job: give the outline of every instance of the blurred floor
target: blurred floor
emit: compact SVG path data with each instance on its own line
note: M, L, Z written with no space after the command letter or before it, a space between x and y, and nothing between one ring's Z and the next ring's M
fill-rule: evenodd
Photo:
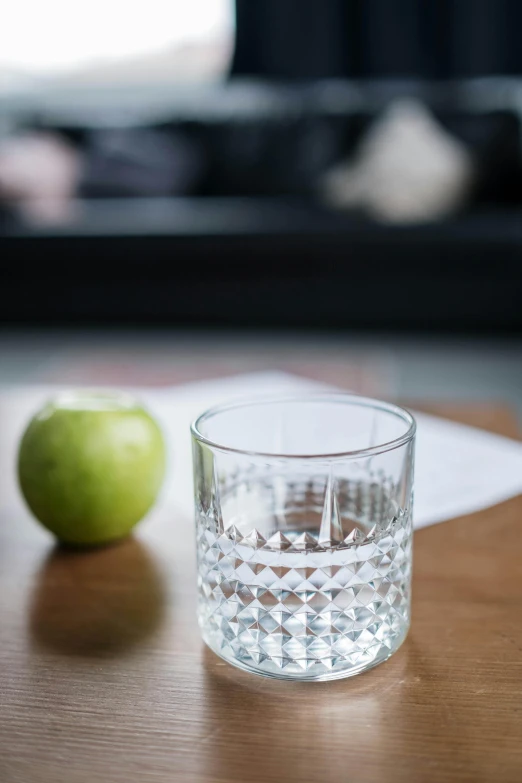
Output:
M0 334L0 385L27 383L48 383L69 385L162 386L208 377L216 377L240 372L279 368L349 386L355 391L406 401L459 400L493 400L511 404L522 418L522 339L418 338L391 335L255 333L239 332L123 331L64 331L12 332L3 330Z

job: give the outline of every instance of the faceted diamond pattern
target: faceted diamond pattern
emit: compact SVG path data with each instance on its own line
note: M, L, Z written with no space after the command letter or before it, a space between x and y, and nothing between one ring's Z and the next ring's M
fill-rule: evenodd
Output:
M327 549L316 544L315 549L299 549L299 540L277 533L267 540L255 529L243 538L237 529L218 534L208 517L201 515L198 528L199 582L200 595L199 618L206 642L221 656L268 674L284 671L295 676L317 676L361 668L386 657L404 635L409 622L411 542L411 518L402 514L384 531L361 544Z

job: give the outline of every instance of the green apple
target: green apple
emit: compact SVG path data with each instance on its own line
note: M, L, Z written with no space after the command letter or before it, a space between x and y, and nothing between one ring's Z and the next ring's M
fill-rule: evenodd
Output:
M156 422L134 398L124 394L77 391L62 394L49 402L31 420L21 440L18 457L18 473L21 490L29 507L38 520L62 542L77 545L102 544L125 537L154 504L163 480L165 469L165 448L161 432Z

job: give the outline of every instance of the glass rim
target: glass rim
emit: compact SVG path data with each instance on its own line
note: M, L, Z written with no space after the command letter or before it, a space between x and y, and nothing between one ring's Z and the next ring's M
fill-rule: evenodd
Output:
M356 459L374 456L396 449L413 440L417 427L415 418L407 409L395 404L356 394L339 391L337 392L318 392L244 398L211 407L195 418L190 425L191 434L197 441L217 451L248 456L274 459L297 460ZM237 409L272 404L314 402L320 401L345 404L378 410L399 417L407 426L406 432L395 439L363 449L307 454L289 454L282 452L268 452L228 446L204 435L201 430L201 425L215 416Z

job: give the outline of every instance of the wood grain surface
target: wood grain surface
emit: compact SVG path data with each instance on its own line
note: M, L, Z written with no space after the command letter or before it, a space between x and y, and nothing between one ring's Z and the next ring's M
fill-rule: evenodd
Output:
M359 677L327 683L288 683L260 678L231 668L203 647L195 620L195 553L192 520L181 517L174 508L158 507L134 538L114 547L82 553L57 550L50 536L33 522L19 497L13 475L17 436L30 410L30 398L0 397L0 783L170 783L183 782L242 783L329 782L422 783L426 781L521 782L522 770L522 497L470 516L425 529L415 534L413 622L410 635L400 651L388 662ZM432 411L515 437L515 419L501 406L431 407Z

